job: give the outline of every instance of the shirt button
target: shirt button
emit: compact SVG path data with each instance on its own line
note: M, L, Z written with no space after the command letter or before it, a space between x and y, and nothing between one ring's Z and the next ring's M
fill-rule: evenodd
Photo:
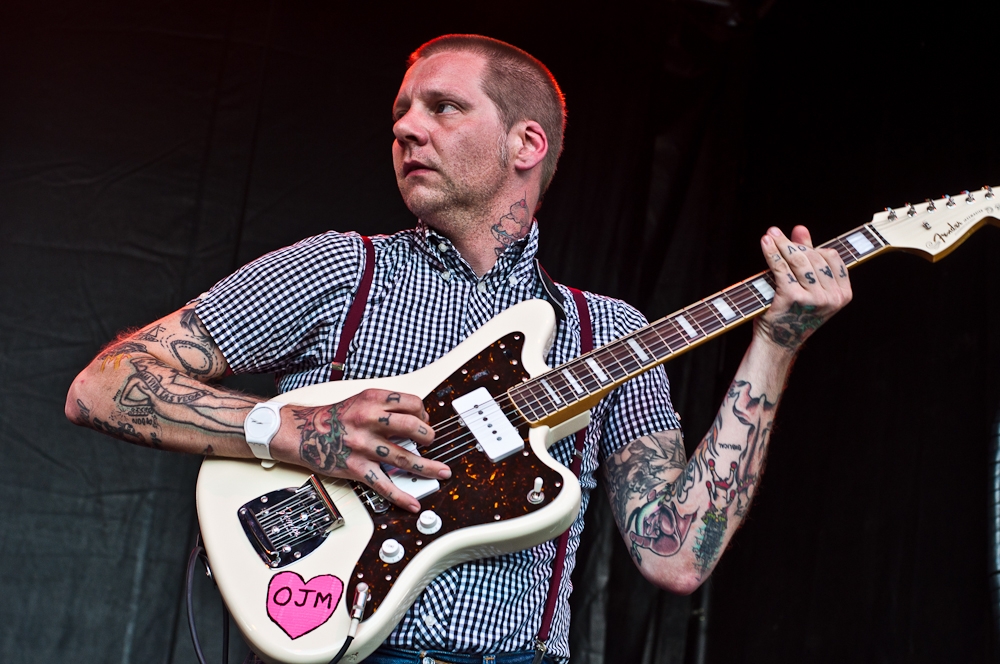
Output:
M451 271L447 270L446 270L442 272L441 271L441 276L445 281L449 281L452 275L451 276Z
M487 291L487 286L485 282L486 281L479 281L477 285L477 290L481 293L486 293Z
M509 284L512 286L516 286L519 280L519 278L513 275L509 277Z
M440 242L437 248L441 253L447 252L448 248L448 244L444 242Z
M421 661L421 664L435 664L435 660L433 658L429 657L423 657Z

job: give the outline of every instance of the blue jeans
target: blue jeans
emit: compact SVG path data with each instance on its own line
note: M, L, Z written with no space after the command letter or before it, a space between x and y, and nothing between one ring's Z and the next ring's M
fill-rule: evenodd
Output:
M419 651L403 650L383 645L371 655L364 660L364 664L532 664L535 655L535 651L523 651L508 653L485 654L466 654L435 650ZM554 664L554 660L547 655L542 661L546 664Z

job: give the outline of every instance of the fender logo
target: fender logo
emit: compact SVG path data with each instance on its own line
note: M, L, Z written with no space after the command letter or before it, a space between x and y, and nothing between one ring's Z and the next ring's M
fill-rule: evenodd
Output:
M964 226L965 220L953 223L949 222L947 231L937 233L932 237L935 242L947 242L947 237Z

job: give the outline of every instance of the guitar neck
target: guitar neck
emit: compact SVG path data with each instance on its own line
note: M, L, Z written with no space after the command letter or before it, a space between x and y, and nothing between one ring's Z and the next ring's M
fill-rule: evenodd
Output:
M759 273L683 309L654 322L622 338L575 359L509 390L508 395L526 420L533 425L554 425L593 407L599 400L621 384L759 315L769 307L775 294L773 274L768 271ZM884 251L890 245L872 224L865 224L822 245L836 249L847 267L851 267Z

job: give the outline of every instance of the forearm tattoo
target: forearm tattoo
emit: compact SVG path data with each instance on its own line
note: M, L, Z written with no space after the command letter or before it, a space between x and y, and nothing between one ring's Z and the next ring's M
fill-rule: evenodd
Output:
M182 311L182 325L190 334L170 334L161 324L153 324L113 343L98 355L99 371L118 372L125 369L128 373L113 398L114 406L106 416L97 417L94 409L77 400L81 419L98 430L127 441L151 447L160 447L163 437L163 427L166 422L208 433L241 436L243 432L242 422L247 412L253 407L255 400L219 387L209 387L202 382L215 370L215 345L191 308ZM175 356L184 370L179 370L157 359L149 350L156 345ZM210 444L205 454L215 453Z
M326 473L347 468L346 462L352 451L345 441L347 430L340 418L340 410L346 406L342 403L328 406L293 409L294 418L301 423L297 428L301 431L300 446L300 458L312 467Z
M673 556L684 548L691 530L696 530L689 545L697 572L702 575L711 569L721 553L730 519L740 520L747 512L762 471L776 404L764 395L753 396L750 382L738 380L733 382L711 429L689 462L685 462L684 449L680 433L675 430L638 438L608 460L605 467L609 494L614 514L636 562L641 565L647 552L662 557Z

